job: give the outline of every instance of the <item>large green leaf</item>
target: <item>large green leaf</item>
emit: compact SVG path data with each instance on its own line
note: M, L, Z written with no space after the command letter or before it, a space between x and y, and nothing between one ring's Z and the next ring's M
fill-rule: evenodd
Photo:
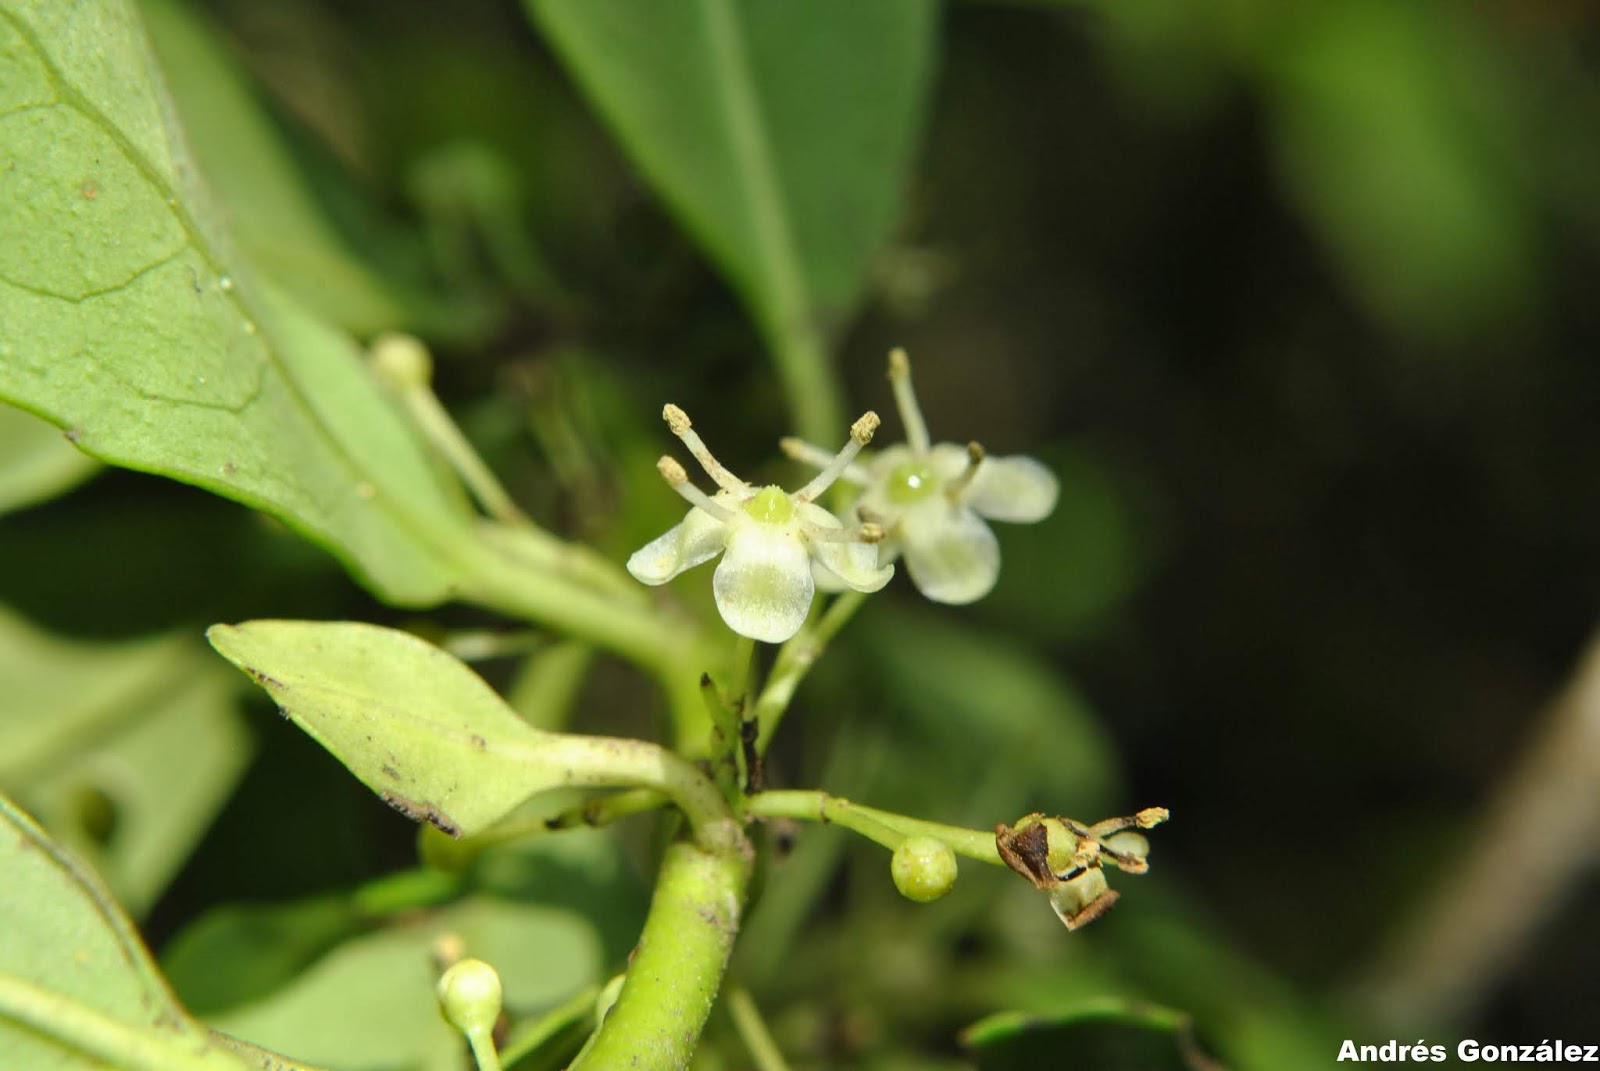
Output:
M253 264L326 319L361 335L408 324L424 300L361 260L329 219L278 130L227 53L226 44L204 16L181 0L138 0L187 137L209 185L230 208L233 233Z
M396 809L455 835L476 833L498 820L533 793L566 783L561 762L546 755L556 736L530 727L479 677L451 655L407 633L359 623L253 621L236 626L216 625L207 634L216 649L265 688L286 714Z
M433 994L439 971L434 959L435 946L445 934L460 939L462 953L489 961L501 975L508 1012L518 1016L542 1009L599 978L599 944L581 916L554 908L476 899L440 912L425 921L350 940L317 962L294 983L261 1002L215 1019L214 1026L227 1033L342 1069L406 1069L452 1071L463 1066L463 1042L439 1015Z
M413 431L365 373L354 345L253 273L234 247L194 171L134 12L126 0L86 6L4 0L0 4L0 204L0 373L0 396L61 425L81 449L108 462L179 478L274 513L332 550L382 596L405 604L444 599L454 578L448 548L463 535L466 510L431 467Z
M64 439L60 430L30 414L10 406L0 404L0 513L39 503L71 488L92 474L98 468L93 459L75 449Z
M197 843L242 772L252 746L237 717L233 684L191 639L174 636L112 644L71 641L42 632L0 607L0 688L8 698L0 708L0 786L15 794L64 843L94 863L124 905L138 915L150 907Z
M0 960L0 1048L7 1068L79 1071L170 1069L174 1071L238 1071L244 1064L214 1047L205 1031L191 1023L166 988L133 929L110 896L89 871L58 846L8 800L0 796Z
M928 0L526 0L526 6L641 170L746 301L770 339L834 322L857 297L869 260L895 225L931 79L938 5ZM838 429L810 426L802 434L831 437ZM796 373L780 364L796 389Z

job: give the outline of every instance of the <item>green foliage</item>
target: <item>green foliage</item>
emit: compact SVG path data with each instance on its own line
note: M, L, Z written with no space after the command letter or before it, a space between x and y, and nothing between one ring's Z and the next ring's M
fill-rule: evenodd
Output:
M0 216L0 321L6 324L0 395L65 428L79 447L102 460L191 482L274 513L331 549L379 591L400 603L440 600L454 575L449 542L465 538L461 503L446 492L408 427L366 376L350 341L309 315L237 255L217 208L198 184L131 7L109 3L72 17L56 5L15 3L0 11L5 116L0 117L0 200L27 208Z
M789 353L791 337L836 322L855 303L871 258L896 224L932 72L936 6L928 0L890 0L869 4L835 0L822 4L712 0L655 5L647 13L628 0L526 0L529 9L643 172L740 293L772 345L799 414L801 436L831 442L843 427L841 402L823 374Z
M249 758L250 743L236 715L234 685L190 638L170 636L117 644L75 642L40 631L0 607L0 678L8 683L8 700L0 712L0 788L13 794L56 833L57 838L90 860L128 911L143 915L177 872L229 794Z
M25 412L9 406L0 406L0 514L46 500L82 482L98 469L93 459L72 448L63 438L60 430Z
M95 1071L107 1067L144 1071L163 1066L175 1071L237 1071L241 1064L210 1046L206 1032L191 1022L171 997L134 931L106 889L77 861L63 851L5 798L0 796L0 872L6 875L5 895L0 898L0 987L0 1048L14 1068L52 1067L65 1071Z
M541 755L555 739L523 722L482 679L448 654L406 633L358 623L260 621L234 626L217 625L207 633L214 647L272 695L290 717L392 806L453 835L471 835L489 826L535 792L565 784L558 762Z

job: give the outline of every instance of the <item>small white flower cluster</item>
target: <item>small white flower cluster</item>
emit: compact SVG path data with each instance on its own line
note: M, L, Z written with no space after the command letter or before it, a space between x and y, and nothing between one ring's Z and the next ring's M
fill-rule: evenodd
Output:
M880 423L871 411L852 425L850 441L836 455L795 439L781 440L786 454L821 469L816 477L792 494L776 486L755 487L733 475L712 456L680 408L666 405L663 418L720 488L710 497L690 483L682 464L667 456L657 464L662 476L693 506L684 521L631 556L628 570L642 582L656 586L726 550L712 582L717 606L726 623L739 635L774 643L787 641L803 626L816 589L877 591L893 576L893 560L903 555L915 586L931 600L955 604L974 602L993 589L999 570L999 545L984 519L1018 522L1038 521L1053 511L1058 491L1055 476L1031 457L990 458L979 445L932 444L911 384L909 363L901 349L890 354L889 375L908 441L857 459ZM840 479L861 489L844 522L815 503L816 498Z

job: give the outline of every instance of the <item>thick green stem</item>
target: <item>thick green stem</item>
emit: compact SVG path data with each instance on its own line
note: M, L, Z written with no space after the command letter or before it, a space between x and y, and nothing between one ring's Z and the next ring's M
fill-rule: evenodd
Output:
M581 1057L572 1066L571 1071L607 1071L616 1067L640 1071L680 1071L688 1066L700 1034L714 1004L740 924L750 865L749 850L713 854L686 842L669 846L659 872L650 912L630 964L620 998Z
M819 791L786 790L759 793L746 800L746 814L769 818L779 817L842 825L892 850L909 837L930 837L943 842L958 854L994 865L1005 865L997 852L994 832L970 829L917 819L865 806Z

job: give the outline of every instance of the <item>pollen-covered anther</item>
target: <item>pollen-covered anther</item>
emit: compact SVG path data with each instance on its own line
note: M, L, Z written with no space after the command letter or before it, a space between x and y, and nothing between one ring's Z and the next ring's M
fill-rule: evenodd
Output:
M868 543L880 543L886 538L886 531L881 524L873 522L864 522L855 529L855 537L858 541Z
M881 424L881 420L876 412L870 410L864 414L851 426L850 432L852 440L864 446L870 442Z
M669 485L677 487L688 482L688 473L680 462L668 455L663 455L657 462L658 472Z
M909 377L910 369L908 356L903 348L898 347L891 349L888 358L888 374L891 379Z
M874 433L880 422L876 413L869 410L852 425L851 436L843 447L812 480L793 494L794 501L803 503L812 501L842 476Z
M668 403L664 406L662 415L673 435L680 438L692 428L692 422L686 412L675 404Z
M1136 823L1140 828L1149 829L1167 820L1170 816L1170 811L1163 807L1150 807L1140 811L1134 816Z

